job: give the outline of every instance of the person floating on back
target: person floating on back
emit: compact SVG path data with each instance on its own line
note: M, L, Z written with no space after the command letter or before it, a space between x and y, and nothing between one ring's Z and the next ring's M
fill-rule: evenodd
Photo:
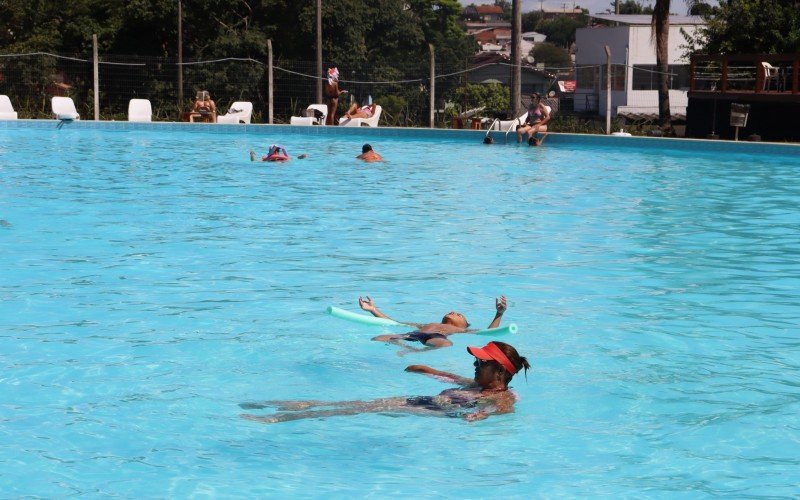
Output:
M360 159L366 161L364 162L369 162L382 161L383 159L378 153L373 150L370 144L364 144L362 147L362 153L355 158Z
M394 343L405 347L405 351L401 351L400 355L407 351L418 351L451 346L453 342L448 339L449 335L474 331L469 329L470 325L464 315L458 312L451 311L442 318L441 322L421 324L419 323L399 322L416 328L416 330L405 334L385 335L375 337L371 340ZM507 300L505 296L500 296L496 301L496 314L487 328L490 329L499 327L503 315L507 308ZM378 309L372 299L368 295L366 299L359 297L358 301L361 309L371 313L374 317L392 319ZM427 348L415 349L408 346L405 342L420 342Z

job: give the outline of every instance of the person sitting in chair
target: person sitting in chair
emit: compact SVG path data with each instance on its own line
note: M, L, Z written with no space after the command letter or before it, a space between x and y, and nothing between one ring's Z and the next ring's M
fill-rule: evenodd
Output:
M216 107L215 102L211 99L208 91L199 91L197 94L195 103L189 117L189 122L195 122L197 118L205 121L209 121L216 124Z
M541 101L541 97L537 92L531 95L531 101L525 123L517 126L517 134L518 138L517 142L521 142L523 135L527 134L529 145L534 145L539 146L544 140L547 134L547 124L550 120L550 113L545 105ZM541 139L536 137L539 133L543 134Z

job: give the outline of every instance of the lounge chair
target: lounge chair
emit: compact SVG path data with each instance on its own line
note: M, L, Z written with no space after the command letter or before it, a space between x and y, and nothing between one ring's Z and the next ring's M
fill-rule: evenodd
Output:
M64 121L79 120L80 118L72 99L68 97L62 97L54 96L51 101L52 113L56 119Z
M241 123L250 124L251 122L253 106L251 102L243 101L238 101L233 103L232 103L227 113L217 117L217 123L222 123L237 124Z
M492 130L497 130L507 132L510 130L516 130L517 125L524 124L528 114L527 111L521 115L517 118L510 120L500 120L496 121L492 127Z
M133 122L152 122L152 107L150 101L146 99L132 99L129 101L128 114L128 121Z
M363 124L372 127L379 127L379 120L382 112L382 108L380 105L376 105L375 111L374 115L370 118L355 118L349 119L343 116L339 121L340 126L354 127L359 127Z
M328 108L326 104L311 104L304 112L304 116L299 117L293 116L290 119L290 125L324 125L326 122Z
M18 114L14 110L10 100L7 95L0 95L0 120L14 120L18 119Z

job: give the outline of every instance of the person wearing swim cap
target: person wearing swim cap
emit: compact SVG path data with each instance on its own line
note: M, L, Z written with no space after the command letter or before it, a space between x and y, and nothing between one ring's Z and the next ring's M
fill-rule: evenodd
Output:
M456 311L452 311L443 316L441 322L424 324L405 322L399 322L416 328L416 330L405 334L387 335L381 335L373 338L372 340L392 343L403 346L404 350L399 353L401 355L411 351L419 351L451 346L452 342L447 337L451 335L461 333L468 333L475 330L468 329L470 325L464 315ZM372 299L368 295L366 299L359 297L358 301L361 309L371 313L375 317L394 320L379 310ZM507 300L505 296L501 296L496 299L496 314L487 328L490 329L499 327L503 315L507 308ZM418 350L410 346L404 342L420 342L426 347Z
M368 162L382 161L383 159L378 153L373 150L370 144L364 144L362 147L362 153L355 158Z
M471 346L466 349L474 358L474 378L469 378L432 368L425 365L409 365L404 371L431 376L460 387L444 390L436 396L418 396L385 398L366 401L268 401L239 404L242 408L251 410L275 407L278 412L268 415L241 414L242 418L265 423L275 423L303 419L371 413L397 414L402 413L427 416L459 418L469 421L483 420L493 415L512 413L517 397L509 388L509 384L516 373L524 369L526 377L530 364L526 358L520 355L514 347L503 342L493 341L482 347ZM312 409L321 407L327 409Z

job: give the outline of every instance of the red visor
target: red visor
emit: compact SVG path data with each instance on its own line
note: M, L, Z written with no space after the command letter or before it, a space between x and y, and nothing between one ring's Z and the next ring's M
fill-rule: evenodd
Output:
M512 375L516 373L517 369L514 365L500 348L496 346L494 342L490 342L482 348L474 346L467 347L467 351L472 355L479 359L488 361L493 360L499 363Z

